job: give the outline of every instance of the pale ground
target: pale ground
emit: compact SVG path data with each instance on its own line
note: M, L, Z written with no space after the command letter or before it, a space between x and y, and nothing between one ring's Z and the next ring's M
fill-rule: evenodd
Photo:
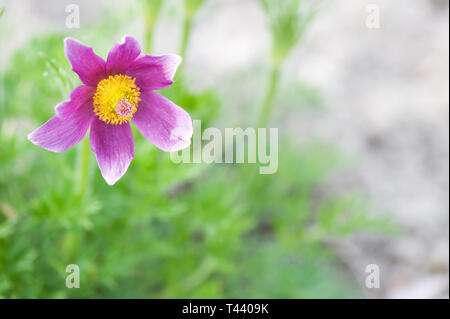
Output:
M325 94L330 112L326 112L319 116L292 118L292 125L302 137L317 136L336 145L357 160L350 169L334 177L329 186L340 192L344 189L357 189L370 195L379 209L386 211L405 229L403 235L389 239L359 238L341 245L341 253L358 279L363 283L365 264L374 263L381 267L381 291L368 291L368 295L391 298L402 297L448 297L449 223L449 37L448 2L442 1L333 1L333 8L329 8L312 29L306 42L298 55L297 69L300 77L318 85ZM367 29L364 24L366 3L376 3L380 6L381 29Z
M390 215L403 229L403 234L390 238L359 236L351 240L339 241L334 244L344 263L359 282L364 283L366 265L374 263L381 267L381 289L367 289L367 296L387 298L411 297L424 298L448 298L449 290L449 118L449 12L447 1L415 0L336 0L322 2L319 18L307 33L301 46L294 51L287 62L285 72L317 88L324 96L325 112L307 112L303 109L290 115L287 126L282 126L283 133L298 137L299 144L317 138L335 146L354 161L350 168L333 176L327 184L328 192L344 193L349 190L357 190L372 197L374 210ZM199 87L228 79L246 66L263 64L267 54L269 37L263 14L255 0L211 0L198 15L190 50L185 62ZM5 60L10 52L32 34L51 29L64 29L65 3L79 3L83 21L92 21L101 16L102 0L93 5L91 1L1 1L11 7L16 25L21 26L6 48L2 43L0 62ZM169 18L160 21L154 43L157 52L171 52L177 49L178 26ZM380 9L380 29L368 29L365 24L367 3L377 4Z

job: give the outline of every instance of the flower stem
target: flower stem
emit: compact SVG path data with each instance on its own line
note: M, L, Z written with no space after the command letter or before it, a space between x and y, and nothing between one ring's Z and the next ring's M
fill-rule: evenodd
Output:
M147 28L145 32L145 43L144 47L145 51L146 54L150 54L150 52L152 48L153 29L154 28Z
M154 30L163 2L162 0L147 0L143 2L142 13L145 25L145 29L144 36L145 34L144 51L146 54L150 54L152 47L153 34Z
M186 53L190 35L192 24L192 18L190 15L186 15L183 28L183 34L180 51L180 55L184 58Z
M273 101L275 97L278 85L280 72L280 63L273 63L271 68L271 72L269 82L266 93L259 116L258 123L257 127L262 128L267 126L273 106Z
M81 142L78 149L77 170L78 173L76 187L76 194L82 197L85 193L87 188L89 171L90 152L90 148L89 141L88 137L85 137Z

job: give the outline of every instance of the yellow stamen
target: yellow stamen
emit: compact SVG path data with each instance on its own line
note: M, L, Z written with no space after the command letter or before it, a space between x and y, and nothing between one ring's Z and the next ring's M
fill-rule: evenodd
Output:
M119 74L117 75L111 76L99 82L97 86L96 92L93 98L94 112L99 118L101 120L109 124L117 125L125 123L132 118L137 109L139 100L140 90L135 84L135 79L125 75Z

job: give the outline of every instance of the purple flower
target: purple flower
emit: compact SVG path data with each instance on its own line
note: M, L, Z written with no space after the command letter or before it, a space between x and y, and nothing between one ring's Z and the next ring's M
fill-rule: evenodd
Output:
M49 151L60 152L67 150L82 140L90 127L89 137L91 148L95 154L101 173L108 184L113 185L126 171L134 155L134 141L129 121L131 120L143 136L160 149L168 152L177 151L189 146L193 131L191 118L187 112L166 98L153 91L168 88L173 82L174 73L181 62L181 57L172 54L159 56L154 56L142 54L138 43L134 38L127 36L122 43L116 44L109 52L106 62L94 53L93 49L69 38L65 40L65 54L83 84L72 91L68 101L63 102L55 107L56 115L27 136L31 142Z

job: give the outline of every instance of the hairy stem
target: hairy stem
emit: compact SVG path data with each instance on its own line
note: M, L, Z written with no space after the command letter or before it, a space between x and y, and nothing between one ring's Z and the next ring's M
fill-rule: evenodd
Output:
M184 58L185 55L187 50L189 40L192 24L192 17L190 16L186 16L185 19L183 29L183 34L180 51L180 55Z
M278 85L280 73L280 64L274 62L272 65L269 82L266 93L259 116L257 126L258 127L262 128L267 126L273 107L273 103Z
M88 182L89 172L90 150L89 140L86 136L81 142L78 148L77 171L78 173L76 187L76 192L81 198L85 193L87 188Z
M145 31L145 40L144 49L146 54L150 54L150 53L152 49L153 30L153 29L154 28L147 27L147 28Z

